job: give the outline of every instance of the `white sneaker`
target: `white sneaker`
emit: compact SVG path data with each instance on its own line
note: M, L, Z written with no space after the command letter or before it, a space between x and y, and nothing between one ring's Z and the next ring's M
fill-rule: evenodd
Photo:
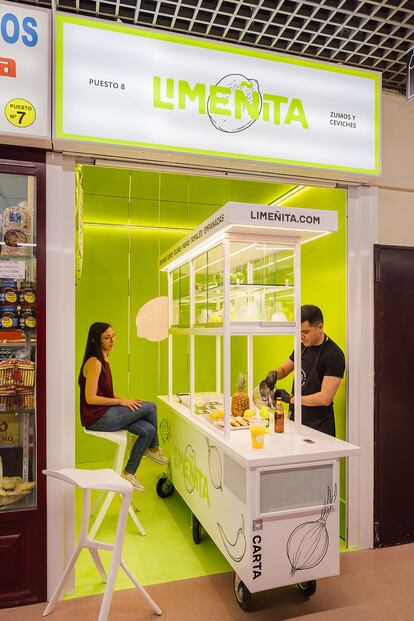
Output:
M133 474L127 472L123 472L121 475L124 479L131 483L135 490L141 492L145 491L145 488L138 480Z
M162 452L159 448L155 451L153 451L149 449L146 450L144 454L155 462L162 465L166 465L169 464L169 460Z

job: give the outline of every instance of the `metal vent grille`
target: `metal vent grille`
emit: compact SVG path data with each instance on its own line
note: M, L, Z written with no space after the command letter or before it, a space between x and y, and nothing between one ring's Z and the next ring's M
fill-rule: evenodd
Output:
M226 454L224 454L224 486L238 498L241 502L246 503L246 470Z
M303 467L269 470L260 471L260 516L285 511L303 510L309 507L322 506L328 502L329 493L334 491L334 473L333 464L314 465L307 465Z
M323 0L319 2L294 0L79 0L56 0L57 9L74 13L189 34L195 36L206 37L263 49L381 71L383 75L383 87L405 93L406 85L405 65L408 51L414 46L414 0ZM25 0L25 2L42 6L51 6L52 0Z

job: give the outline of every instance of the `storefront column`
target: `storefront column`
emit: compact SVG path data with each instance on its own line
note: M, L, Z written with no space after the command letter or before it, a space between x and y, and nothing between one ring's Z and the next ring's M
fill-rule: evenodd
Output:
M47 468L52 469L74 467L75 459L75 444L74 361L74 220L75 188L74 159L58 153L48 153L46 177L47 190L46 225L46 276L47 292L46 296L47 330L46 358L47 362L46 380L47 384ZM73 548L74 536L74 495L72 490L52 479L48 483L47 507L48 540L48 598L53 591ZM74 591L73 577L66 586L66 591Z
M348 334L348 374L347 378L348 394L348 441L360 446L362 450L359 456L349 458L347 483L348 513L348 547L373 548L373 499L374 467L373 447L374 437L374 262L373 248L378 236L378 188L359 186L348 189L348 314L347 318Z

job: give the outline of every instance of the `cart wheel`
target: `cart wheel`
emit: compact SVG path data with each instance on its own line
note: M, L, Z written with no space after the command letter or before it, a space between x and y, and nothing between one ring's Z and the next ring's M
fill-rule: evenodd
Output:
M234 592L237 602L242 610L249 611L252 599L252 594L241 580L235 572L234 574Z
M172 482L165 476L163 476L157 481L156 488L156 492L159 497L164 499L165 498L169 497L172 493L174 489Z
M197 518L194 514L190 514L192 515L192 534L193 542L197 545L201 543L201 524Z
M309 597L315 594L317 585L316 580L310 580L312 581L302 582L297 584L297 585L299 589L304 595Z

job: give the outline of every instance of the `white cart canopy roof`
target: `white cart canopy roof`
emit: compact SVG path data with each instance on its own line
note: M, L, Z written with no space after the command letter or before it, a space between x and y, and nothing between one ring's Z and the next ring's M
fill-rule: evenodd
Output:
M296 208L249 203L233 202L228 202L198 227L160 257L159 265L162 270L170 270L188 260L193 256L223 239L225 233L246 233L251 232L255 235L274 235L278 237L291 238L305 242L338 230L338 215L336 211L317 210Z

